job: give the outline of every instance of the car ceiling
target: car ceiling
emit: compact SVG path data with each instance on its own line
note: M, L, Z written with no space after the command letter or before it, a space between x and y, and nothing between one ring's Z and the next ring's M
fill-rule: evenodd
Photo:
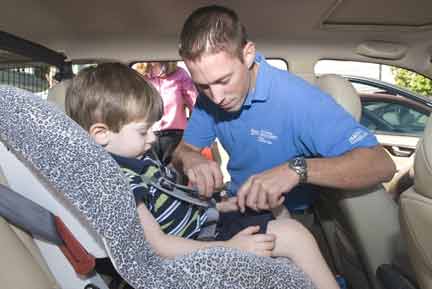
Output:
M410 47L411 55L408 63L424 72L431 68L424 65L425 58L430 59L432 43L432 1L428 0L407 1L403 0L334 0L212 1L191 0L187 1L163 0L153 1L137 0L117 1L107 0L75 1L41 0L3 0L0 12L1 25L0 29L65 53L70 59L85 58L121 58L128 61L145 58L177 58L177 40L182 24L189 13L198 7L210 4L218 4L230 7L237 11L248 30L251 39L267 51L275 54L288 49L292 55L300 57L309 51L315 58L328 57L361 58L353 52L356 45L368 40L379 40L405 44Z

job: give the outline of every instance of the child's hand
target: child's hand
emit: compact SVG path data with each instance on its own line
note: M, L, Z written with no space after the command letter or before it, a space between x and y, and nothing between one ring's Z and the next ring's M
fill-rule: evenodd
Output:
M237 198L235 197L228 197L230 198L222 199L220 203L219 201L216 205L217 210L220 212L227 212L238 211L239 209L237 202Z
M256 234L259 230L259 226L250 226L237 233L234 237L227 241L229 247L237 249L255 254L259 256L272 256L272 251L275 245L276 236L272 234Z

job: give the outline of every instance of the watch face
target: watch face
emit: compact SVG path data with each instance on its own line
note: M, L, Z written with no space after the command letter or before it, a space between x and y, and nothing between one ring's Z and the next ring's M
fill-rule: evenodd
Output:
M303 166L303 162L302 159L297 158L295 159L294 160L294 166L299 167Z
M296 159L292 159L289 163L289 165L300 177L300 182L305 182L307 178L307 167L306 160L303 158L294 158Z
M305 159L301 158L295 158L293 161L293 165L294 167L303 168L305 167Z

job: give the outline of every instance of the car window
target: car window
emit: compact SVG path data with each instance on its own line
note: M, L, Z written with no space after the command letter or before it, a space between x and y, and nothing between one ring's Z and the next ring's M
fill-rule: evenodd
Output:
M361 77L365 77L379 80L390 83L395 83L394 78L392 70L392 66L377 64L378 63L360 62L355 61L335 60L330 60L324 59L317 62L314 68L314 71L316 75L326 74L331 73L342 75L351 75Z
M43 63L9 63L0 65L0 84L14 86L29 91L46 99L48 94L48 89L55 85L57 81L55 77L58 71L58 67ZM72 67L73 73L76 74L82 69L89 66L94 66L98 64L90 63L88 64L73 64Z
M422 136L428 115L425 111L420 111L409 105L407 100L415 101L419 94L426 95L432 94L432 91L428 91L430 80L413 72L410 72L404 69L386 65L371 63L349 61L329 60L320 60L315 67L315 73L318 75L332 73L343 75L350 81L357 92L358 92L362 102L362 117L360 122L374 132L384 134L394 134L416 136Z
M72 64L72 71L75 76L80 70L81 70L88 67L93 67L97 66L97 63L86 63L82 64Z
M432 98L432 80L425 77L417 73L401 68L393 66L375 63L362 62L338 60L321 60L316 63L314 70L315 74L319 76L319 75L332 73L346 76L353 84L356 90L360 93L388 93L390 90L385 89L385 84L389 84L391 86L399 87L414 94L421 95ZM376 85L371 83L367 83L367 79L374 80L384 85Z
M351 82L355 89L358 93L370 93L374 94L381 93L389 93L386 90L372 85L351 81Z
M417 136L421 136L425 128L428 115L401 104L381 101L370 101L362 104L362 113L361 123L372 131L376 132L394 134L399 134Z
M267 62L271 65L282 70L287 70L288 72L289 68L288 63L284 59L276 58L266 58Z
M53 66L46 64L34 63L30 63L24 64L20 63L18 64L12 64L2 65L0 68L0 84L9 85L23 89L27 90L41 96L41 97L46 98L47 94L47 90L51 87L56 83L54 76L57 72L57 68Z

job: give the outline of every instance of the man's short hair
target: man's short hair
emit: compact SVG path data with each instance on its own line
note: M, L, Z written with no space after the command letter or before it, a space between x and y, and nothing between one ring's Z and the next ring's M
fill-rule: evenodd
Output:
M234 56L238 56L242 62L243 60L242 50L248 41L247 33L245 28L240 21L237 14L232 10L228 8L220 6L213 5L199 8L190 15L185 22L180 36L179 53L182 58L188 60L195 60L199 58L205 53L216 53L222 51L228 52Z
M66 113L86 130L88 131L93 124L98 123L105 123L112 131L117 132L125 125L133 121L142 120L146 121L151 124L160 119L163 114L163 102L157 90L142 77L139 73L125 65L120 63L105 63L92 67L88 67L82 70L73 79L66 93L65 105Z

